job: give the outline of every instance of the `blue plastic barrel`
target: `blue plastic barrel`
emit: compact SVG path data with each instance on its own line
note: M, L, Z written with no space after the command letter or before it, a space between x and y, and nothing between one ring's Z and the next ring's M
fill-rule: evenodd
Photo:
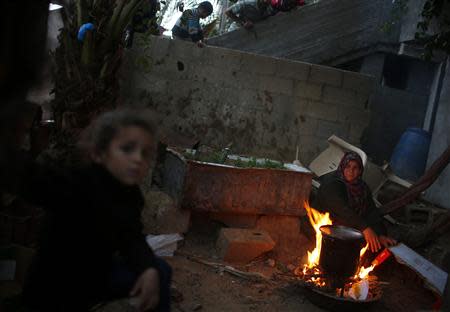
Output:
M431 136L427 131L419 128L408 128L402 135L393 152L391 158L390 165L394 173L401 178L411 181L416 181L422 176L425 171L429 148L430 144Z

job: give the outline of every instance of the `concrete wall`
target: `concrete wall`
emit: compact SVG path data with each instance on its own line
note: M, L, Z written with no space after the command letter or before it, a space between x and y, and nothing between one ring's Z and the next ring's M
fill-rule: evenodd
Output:
M372 114L369 127L363 140L362 145L363 149L369 156L374 163L381 165L386 161L389 162L393 151L401 136L408 127L415 127L422 128L425 114L427 107L427 96L413 94L408 91L379 86L374 93L371 109Z
M388 33L382 31L383 25L389 18L392 7L392 0L322 0L316 4L309 5L287 13L281 13L255 25L254 31L248 31L243 28L209 40L210 44L264 55L280 57L320 64L336 64L335 59L339 57L344 57L348 54L362 53L364 55L389 47L393 44L397 46L400 29L399 24Z
M374 82L371 77L359 74L311 64L255 55L216 47L199 48L189 42L152 38L149 46L137 47L128 53L128 61L123 67L123 97L129 104L151 107L158 113L160 126L166 130L198 138L204 143L221 148L232 143L232 151L293 161L295 155L296 145L300 146L300 159L307 164L327 146L326 140L331 134L336 134L354 144L358 144L362 132L368 124L370 117L368 106Z
M450 60L447 60L446 65L446 72L441 91L440 98L433 130L427 165L429 167L450 145ZM450 209L450 165L447 165L447 167L435 182L426 192L426 198L433 202Z

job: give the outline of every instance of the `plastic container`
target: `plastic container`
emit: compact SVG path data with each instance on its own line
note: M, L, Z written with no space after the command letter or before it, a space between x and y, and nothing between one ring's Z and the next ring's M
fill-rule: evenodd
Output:
M427 131L419 128L408 128L401 137L395 148L391 157L390 165L394 173L401 178L411 181L416 181L422 176L425 170L428 154L430 144L431 136Z

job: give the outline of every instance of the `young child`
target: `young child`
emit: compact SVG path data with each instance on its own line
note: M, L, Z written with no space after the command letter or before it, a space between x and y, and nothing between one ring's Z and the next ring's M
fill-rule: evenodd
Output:
M169 311L171 270L168 264L154 256L141 231L140 215L144 202L143 197L138 186L147 175L155 153L156 132L149 113L141 111L124 110L104 113L88 127L80 143L81 148L90 162L80 169L71 169L64 171L45 168L32 163L22 168L18 193L29 201L40 205L47 210L48 218L35 260L32 264L23 291L24 302L35 311L85 311L100 301L129 296L133 297L140 312L152 309L159 311Z
M208 1L202 1L196 9L191 9L185 10L172 29L172 33L173 37L178 39L187 40L191 39L192 41L197 43L197 45L201 47L204 45L203 40L203 32L200 24L200 20L207 17L212 14L213 10L212 4Z

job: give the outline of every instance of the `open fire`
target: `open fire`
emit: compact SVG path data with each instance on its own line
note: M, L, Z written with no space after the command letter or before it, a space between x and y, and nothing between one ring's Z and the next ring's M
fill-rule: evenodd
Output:
M323 229L333 225L329 213L321 213L311 207L305 202L305 207L310 222L315 231L316 241L316 246L312 251L308 251L308 261L304 264L296 269L295 274L299 276L306 286L311 287L319 291L338 297L351 299L360 301L369 300L381 295L380 287L378 287L377 277L369 275L380 261L373 261L370 266L364 267L360 265L362 259L369 246L364 246L359 252L359 260L357 266L356 272L353 276L349 276L344 278L337 278L326 273L320 265L321 261L322 242L323 242L322 235ZM359 232L355 231L358 235L362 235ZM335 261L339 261L343 259L335 259Z

